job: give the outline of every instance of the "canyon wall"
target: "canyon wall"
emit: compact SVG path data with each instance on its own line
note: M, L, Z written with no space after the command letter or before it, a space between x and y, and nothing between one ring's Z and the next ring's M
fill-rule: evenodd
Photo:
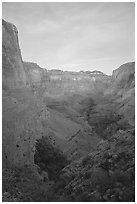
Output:
M17 29L14 25L3 20L2 23L2 74L3 84L3 88L7 88L10 89L17 87L22 87L26 85L26 77L22 59L21 52L19 47L18 38L18 33Z
M46 107L44 103L43 103L41 99L35 97L31 88L27 84L27 80L28 78L26 74L22 59L18 41L18 33L16 28L14 25L3 20L2 23L2 32L3 36L2 41L2 52L3 56L2 61L2 80L3 84L2 97L2 109L3 113L2 120L2 124L3 144L2 142L3 150L3 166L8 165L23 165L29 163L33 163L34 152L35 146L35 142L36 138L40 137L44 128L42 124L46 117Z
M134 111L135 103L135 62L130 62L122 65L117 69L113 71L112 78L112 82L110 86L105 92L106 97L110 97L113 98L113 103L115 103L116 111L121 115L123 115L130 125L134 126L135 124L135 109Z

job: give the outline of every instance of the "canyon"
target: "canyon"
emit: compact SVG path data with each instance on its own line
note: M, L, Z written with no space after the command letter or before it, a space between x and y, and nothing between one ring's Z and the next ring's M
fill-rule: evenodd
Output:
M2 118L2 153L4 177L5 179L3 191L5 201L14 201L14 196L15 192L10 192L7 182L7 173L12 169L11 177L15 177L14 173L19 169L23 169L19 176L29 168L32 172L30 178L33 173L37 183L42 182L42 193L46 188L47 190L41 198L33 198L30 200L24 196L20 199L18 194L15 196L18 201L40 201L36 199L43 199L42 201L134 201L134 140L135 118L135 62L129 62L122 65L118 68L114 70L111 77L99 71L87 71L73 72L58 70L47 70L32 62L24 62L22 58L18 40L18 33L17 29L14 25L3 20L2 23ZM43 140L45 144L53 150L60 151L59 157L66 158L67 162L54 177L58 177L60 179L48 179L47 183L53 184L48 189L45 181L41 181L43 171L49 175L50 171L45 164L40 164L41 158L36 158L39 149L38 142ZM122 185L117 187L112 185L112 176L118 171L122 173L123 178L127 177L130 188L128 190L128 185L115 178L114 185ZM126 161L128 164L123 171L120 166ZM125 158L118 155L123 154L130 149ZM91 183L95 183L92 193L90 191ZM106 184L103 178L110 179L111 182ZM123 191L129 191L129 197L126 197ZM103 191L99 190L103 184L106 186ZM114 188L120 189L120 193L115 193ZM85 187L87 181L90 181L89 187ZM113 189L108 192L111 184ZM108 169L106 170L103 165L107 165ZM53 193L47 198L50 191ZM119 165L116 168L114 163ZM10 196L7 199L7 192ZM77 195L81 193L83 197ZM83 195L84 190L87 194Z

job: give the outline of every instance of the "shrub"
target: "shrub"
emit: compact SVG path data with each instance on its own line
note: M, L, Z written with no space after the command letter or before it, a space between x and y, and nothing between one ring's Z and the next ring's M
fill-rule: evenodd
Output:
M37 140L36 143L36 151L34 157L35 164L36 164L43 170L47 171L50 179L56 179L57 175L61 169L65 167L68 163L68 162L65 155L57 148L52 145L48 140L48 139L44 137L42 138Z

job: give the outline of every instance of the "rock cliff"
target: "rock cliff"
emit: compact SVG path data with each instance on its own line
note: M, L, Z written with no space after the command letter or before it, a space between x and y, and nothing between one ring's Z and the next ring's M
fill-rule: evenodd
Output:
M11 89L13 88L22 87L26 85L26 77L23 65L20 48L19 49L18 34L17 28L14 25L3 20L2 23L2 76L3 88L7 88Z
M31 88L27 84L27 76L24 68L20 50L18 40L18 33L16 27L12 24L8 23L3 20L2 23L2 32L3 36L2 49L3 56L2 63L2 78L3 82L2 99L3 106L2 107L3 115L2 119L3 147L3 166L12 165L23 165L27 163L33 163L35 143L36 138L40 137L41 133L44 129L42 126L42 122L46 117L46 107L42 100L35 97Z
M36 89L40 87L44 81L46 81L48 78L47 70L46 69L42 69L40 66L35 63L29 62L23 62L23 64L26 76L26 81L27 85L33 88L33 89L37 88Z
M51 70L41 69L37 64L28 62L24 62L25 71L27 76L27 83L31 84L31 87L33 84L33 88L37 90L38 86L40 88L39 91L43 89L44 91L45 89L45 95L54 96L62 96L70 94L71 95L75 94L76 92L81 94L82 92L85 93L97 93L97 91L101 93L102 92L108 87L111 82L111 76L108 76L101 72L94 71L92 72L86 72L88 71L82 72L74 72L58 70Z
M130 124L134 126L135 117L135 113L134 109L135 105L135 62L131 62L122 65L117 69L113 71L112 78L113 78L111 86L105 91L106 96L110 94L112 98L113 102L117 108L116 108L119 113L119 114L124 115L124 116L128 121Z
M126 63L120 66L118 69L114 70L112 76L115 81L123 83L121 82L124 82L123 85L127 85L127 81L128 82L130 81L131 83L131 79L134 79L135 69L135 62L128 62L130 63Z

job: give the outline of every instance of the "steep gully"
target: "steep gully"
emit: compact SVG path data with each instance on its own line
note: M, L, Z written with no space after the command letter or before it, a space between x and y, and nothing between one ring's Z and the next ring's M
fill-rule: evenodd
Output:
M135 63L128 63L123 65L118 69L114 71L112 77L97 71L91 72L64 72L60 70L53 70L49 71L41 68L35 63L23 62L18 43L17 28L13 25L3 21L3 100L3 191L4 195L3 200L14 201L45 201L70 200L75 201L74 197L79 201L86 199L89 201L93 201L106 199L111 200L114 193L110 191L106 198L98 196L88 195L92 192L87 191L86 198L77 198L77 194L73 196L68 196L68 192L61 189L68 189L70 181L75 183L76 177L79 181L79 171L77 173L72 173L90 153L94 152L98 146L102 141L108 141L108 138L121 131L124 136L128 130L133 132L134 126L134 75ZM34 153L36 156L36 141L42 141L46 146L37 146L44 148L42 154L49 152L49 158L42 158L47 161L46 165L42 163L38 154L35 162L38 166L34 165ZM58 171L53 164L56 162L53 158L57 155L58 163L57 163L59 170L68 164L63 155L58 150L63 151L69 161L69 165L64 168L65 174L68 178L67 181L63 171L58 177ZM80 174L86 170L82 168L89 168L87 163L85 167L80 166ZM129 198L120 198L116 196L116 200L120 199L127 200L133 200L133 195ZM54 177L46 174L53 170ZM105 150L106 146L102 146L104 151L100 150L101 156ZM14 189L10 189L14 182ZM47 180L50 176L52 181ZM125 146L119 148L126 149ZM70 177L70 168L72 171ZM63 182L60 177L63 176ZM74 191L73 187L70 191Z

